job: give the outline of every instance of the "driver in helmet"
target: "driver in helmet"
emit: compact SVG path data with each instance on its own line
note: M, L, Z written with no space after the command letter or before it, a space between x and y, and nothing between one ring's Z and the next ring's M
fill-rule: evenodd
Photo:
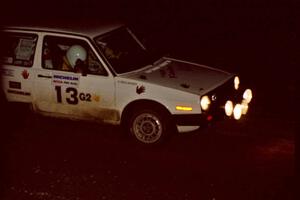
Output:
M85 49L80 45L72 45L67 51L65 56L63 57L63 61L62 70L66 71L83 72L85 66L85 62L87 58L87 53Z

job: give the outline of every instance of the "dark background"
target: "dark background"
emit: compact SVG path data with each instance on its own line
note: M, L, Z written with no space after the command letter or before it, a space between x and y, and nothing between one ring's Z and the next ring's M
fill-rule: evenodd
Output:
M299 132L299 75L298 71L300 54L299 45L299 17L300 5L298 0L245 0L241 1L235 0L208 0L204 1L194 0L178 1L180 0L124 1L76 0L61 1L57 0L49 1L22 1L12 0L6 3L1 2L1 25L23 22L43 21L76 20L94 21L99 20L119 20L129 24L132 28L143 40L148 48L158 51L165 52L172 56L181 58L207 65L220 68L240 74L242 82L247 84L254 89L254 98L252 116L268 120L274 118L292 122L294 133ZM299 155L299 134L295 134L296 142L296 156ZM261 123L254 130L259 130ZM300 169L298 164L296 169Z

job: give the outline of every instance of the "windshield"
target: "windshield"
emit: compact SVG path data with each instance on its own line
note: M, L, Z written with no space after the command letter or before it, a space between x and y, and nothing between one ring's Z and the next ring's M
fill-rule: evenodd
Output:
M127 28L121 28L103 36L99 36L95 38L96 43L98 47L111 65L115 72L119 74L128 72L142 68L152 63L156 60L153 60L148 52L144 49L142 45L140 45L130 32L129 32Z

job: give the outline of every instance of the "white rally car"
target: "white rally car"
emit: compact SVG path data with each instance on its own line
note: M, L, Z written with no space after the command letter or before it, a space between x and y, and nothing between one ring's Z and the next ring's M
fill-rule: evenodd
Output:
M172 58L164 57L158 58L151 55L128 27L121 24L94 24L76 26L67 24L61 27L57 24L53 26L28 26L6 27L1 31L2 44L1 75L2 96L9 102L21 102L28 103L35 112L45 115L75 119L91 120L116 124L122 124L138 141L148 144L158 143L167 135L177 130L181 132L194 130L207 123L219 116L226 116L237 120L247 113L248 107L252 97L252 90L241 86L239 76L214 68Z

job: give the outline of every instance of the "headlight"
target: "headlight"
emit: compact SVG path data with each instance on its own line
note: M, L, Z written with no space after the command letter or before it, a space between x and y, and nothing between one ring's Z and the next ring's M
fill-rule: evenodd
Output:
M201 96L200 104L202 109L204 110L208 110L209 106L211 102L208 96L203 96L202 98Z
M234 87L237 91L238 90L240 82L240 80L238 76L235 76L234 81Z
M227 116L231 116L233 112L233 105L232 101L230 101L228 100L225 105L225 113Z
M250 103L252 99L253 95L252 97L252 90L250 89L246 89L243 94L243 99L248 103Z
M241 104L242 108L242 113L243 115L247 114L248 110L248 104L246 100L244 99Z

